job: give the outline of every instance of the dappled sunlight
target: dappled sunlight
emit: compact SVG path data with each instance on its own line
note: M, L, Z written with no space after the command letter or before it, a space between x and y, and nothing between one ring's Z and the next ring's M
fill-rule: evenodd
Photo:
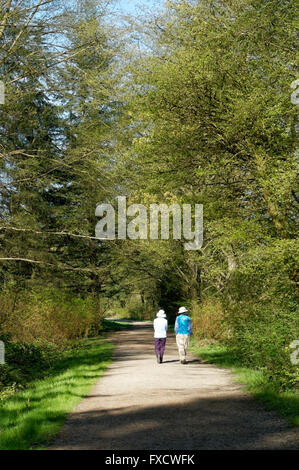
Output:
M101 411L96 410L74 413L68 421L64 431L67 435L69 429L71 433L66 442L64 433L53 444L54 449L98 449L115 450L144 449L159 450L248 449L297 449L296 435L288 429L283 429L279 420L275 421L270 413L264 413L258 414L256 404L247 398L210 398L206 398L191 400L182 398L181 404L134 408L130 406Z
M92 389L89 396L79 404L69 417L64 427L49 448L54 449L111 449L115 450L134 449L188 450L203 449L261 449L296 448L296 436L284 422L271 413L267 412L235 383L229 370L203 363L189 353L187 356L188 362L185 366L179 363L174 334L170 333L167 338L164 363L157 365L154 350L152 327L139 327L114 336L115 347L113 361L101 379Z
M0 437L0 448L5 449L18 448L22 449L27 448L30 443L34 445L43 442L57 431L65 419L69 411L85 396L89 389L100 376L108 365L112 350L112 344L103 342L102 338L94 341L93 346L82 354L82 351L73 351L70 360L62 359L55 369L45 379L30 383L25 389L1 404L0 411L1 432Z

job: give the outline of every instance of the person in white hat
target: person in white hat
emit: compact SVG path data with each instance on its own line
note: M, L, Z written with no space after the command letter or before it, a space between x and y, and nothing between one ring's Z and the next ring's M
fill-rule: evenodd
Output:
M175 326L176 341L179 353L179 356L181 364L186 364L186 355L190 340L190 336L192 333L192 322L190 317L185 314L189 311L184 307L179 307L179 314L176 319Z
M159 310L153 323L154 331L155 351L158 364L163 362L163 357L165 349L167 333L168 326L168 322L166 318L166 315L164 310Z

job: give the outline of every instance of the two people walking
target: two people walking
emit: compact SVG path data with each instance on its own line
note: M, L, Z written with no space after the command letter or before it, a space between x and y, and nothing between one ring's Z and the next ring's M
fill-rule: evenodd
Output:
M181 364L186 364L186 355L190 340L190 336L192 333L192 322L190 317L185 314L189 311L184 307L180 307L176 321L174 331L175 329L177 348L178 346L179 357ZM154 330L155 350L157 361L158 363L162 363L166 344L168 325L165 312L164 310L159 310L154 321Z

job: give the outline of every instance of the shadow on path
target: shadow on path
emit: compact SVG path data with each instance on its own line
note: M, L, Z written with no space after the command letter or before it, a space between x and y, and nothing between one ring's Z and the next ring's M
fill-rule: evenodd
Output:
M298 449L296 432L273 413L267 411L250 396L245 393L233 382L229 370L203 363L198 358L190 357L186 366L179 363L174 334L170 334L167 340L164 364L157 364L154 351L153 332L151 324L136 324L132 330L119 332L114 338L116 345L113 362L103 377L69 418L66 424L49 449L156 450L251 449Z

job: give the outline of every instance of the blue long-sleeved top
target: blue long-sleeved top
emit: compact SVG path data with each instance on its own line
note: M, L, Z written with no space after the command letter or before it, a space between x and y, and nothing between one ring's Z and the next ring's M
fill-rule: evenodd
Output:
M183 315L179 315L176 319L175 326L175 334L186 334L191 335L192 333L192 322L190 317L184 314L181 314Z

